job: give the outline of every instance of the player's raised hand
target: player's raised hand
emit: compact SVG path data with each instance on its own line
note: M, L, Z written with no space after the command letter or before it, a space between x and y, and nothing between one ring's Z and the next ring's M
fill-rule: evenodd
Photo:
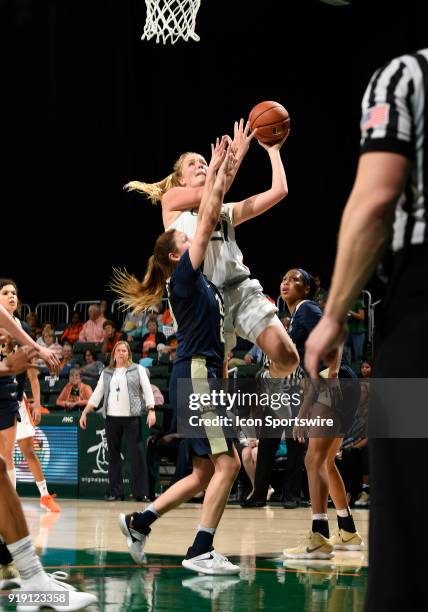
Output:
M217 172L225 158L227 147L231 142L230 136L223 135L221 139L217 138L215 144L211 144L211 158L208 169L209 172Z
M40 346L38 350L39 356L46 364L49 369L53 375L58 375L60 368L60 363L58 358L56 354L51 350L45 347Z
M290 130L288 130L285 136L280 140L276 142L272 143L263 143L262 141L258 141L261 147L262 146L266 151L273 150L280 150L283 145L287 139L290 133ZM257 127L255 131L256 133L257 131Z
M247 121L244 128L244 119L241 118L239 121L235 121L234 126L234 138L232 143L232 147L236 157L240 162L248 151L251 141L255 137L256 131L255 130L251 132L249 122Z

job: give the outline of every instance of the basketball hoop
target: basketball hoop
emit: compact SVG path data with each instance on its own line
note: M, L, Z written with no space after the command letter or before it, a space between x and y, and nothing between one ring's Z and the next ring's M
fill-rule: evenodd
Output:
M149 40L156 36L156 43L160 43L161 38L164 45L169 41L173 45L180 37L186 41L190 38L196 41L200 40L199 36L195 33L195 25L196 17L200 4L201 0L145 0L146 6L146 20L143 34L141 39Z

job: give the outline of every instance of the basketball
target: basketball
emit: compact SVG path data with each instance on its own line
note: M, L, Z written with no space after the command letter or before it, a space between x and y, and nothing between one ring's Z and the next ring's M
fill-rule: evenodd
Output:
M251 131L257 128L256 139L263 143L268 144L274 143L283 139L289 133L290 120L288 111L280 104L274 101L263 101L253 107L249 116L249 120Z

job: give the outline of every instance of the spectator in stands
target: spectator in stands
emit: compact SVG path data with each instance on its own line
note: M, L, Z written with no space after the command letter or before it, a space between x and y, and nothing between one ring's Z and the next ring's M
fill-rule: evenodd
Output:
M348 313L348 336L346 341L344 350L349 363L351 363L351 360L359 364L361 363L363 356L365 337L365 312L363 300L358 299Z
M63 342L67 340L73 344L79 340L79 335L82 330L83 325L79 311L73 311L71 315L70 323L68 323L61 337L61 341Z
M74 368L70 370L69 377L69 381L60 394L56 402L56 405L68 411L84 409L86 406L88 401L92 394L92 389L89 385L85 384L81 381L81 375L79 369Z
M91 304L88 309L88 319L84 325L79 335L79 342L101 343L104 339L103 325L106 319L101 314L99 305L95 304Z
M160 390L157 386L151 383L150 382L154 398L154 401L155 407L164 405L165 400L163 395ZM146 367L144 368L149 379L150 380L151 373L149 368Z
M49 321L47 321L42 324L42 331L40 337L37 339L37 343L45 347L47 346L43 338L43 335L45 331L47 331L51 332L55 335L55 327L53 323Z
M147 324L148 332L142 338L142 358L147 357L151 349L157 349L158 345L161 344L166 345L166 338L163 333L158 331L158 326L156 320L151 319Z
M108 302L106 299L101 299L99 304L101 316L105 318L109 311L109 307Z
M250 351L244 356L244 361L246 365L255 364L261 364L263 359L263 353L261 349L255 344L254 344Z
M178 342L175 334L170 334L172 335L167 336L166 344L160 343L157 345L158 355L158 363L168 365L171 360L171 354L176 352ZM172 362L175 358L175 355L172 359Z
M122 327L121 331L128 335L128 341L132 341L134 339L131 335L130 337L129 334L134 331L143 326L143 319L145 318L143 313L138 314L134 314L130 311L128 311L125 317Z
M68 378L72 368L78 367L78 363L74 356L73 351L73 347L71 343L67 341L65 341L62 346L62 357L60 360L60 367L59 378Z
M327 300L328 294L327 290L322 287L321 284L321 279L319 274L317 274L313 276L315 284L316 284L317 288L314 297L314 301L318 303L322 310L323 310Z
M102 373L98 382L97 386L80 418L80 425L82 429L86 429L87 414L93 411L96 407L100 407L100 412L105 419L105 425L108 448L109 472L109 490L106 495L106 501L112 501L124 498L121 465L121 454L122 440L126 436L131 462L131 488L134 498L140 501L148 497L148 480L141 433L141 417L143 410L147 411L147 424L150 429L156 422L154 407L154 399L149 380L143 367L132 362L132 355L128 342L120 341L114 347L109 365Z
M105 320L103 327L104 337L101 348L101 353L103 354L105 362L109 361L112 352L114 347L118 341L124 339L124 335L121 331L117 331L115 322L110 320Z
M42 335L42 330L39 324L37 316L34 312L31 312L26 315L26 321L28 328L27 332L35 341Z
M57 356L60 360L62 357L62 346L57 342L55 334L52 330L45 328L42 334L42 338L43 342L42 346L46 347L53 351ZM44 363L39 359L40 364L44 367Z
M80 369L82 377L84 382L92 386L97 383L101 373L104 368L104 364L97 358L97 354L94 350L87 349L84 353L84 365L82 365Z
M149 321L154 321L158 323L159 308L156 306L151 306L145 311L144 316L142 323L138 328L133 331L129 333L128 342L132 342L134 340L142 337L149 332L148 325Z
M173 320L171 312L168 306L158 318L158 322L163 326L173 326Z

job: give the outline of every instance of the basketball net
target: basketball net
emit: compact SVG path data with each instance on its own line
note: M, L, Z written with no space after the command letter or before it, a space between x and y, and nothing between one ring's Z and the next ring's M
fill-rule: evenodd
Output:
M162 39L163 45L170 41L173 45L180 37L186 41L191 38L195 41L200 41L199 37L195 32L195 25L196 17L200 4L201 0L145 0L146 6L146 20L143 34L141 39L149 40L156 36L156 44Z

